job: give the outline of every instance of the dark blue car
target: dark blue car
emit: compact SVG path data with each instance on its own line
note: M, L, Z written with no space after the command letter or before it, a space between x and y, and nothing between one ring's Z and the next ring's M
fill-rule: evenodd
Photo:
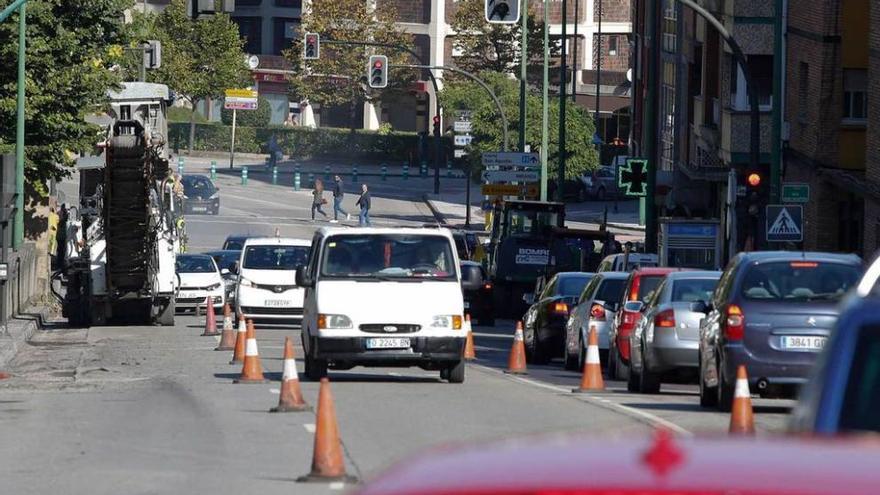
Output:
M744 365L748 373L750 390L764 397L794 397L799 386L805 383L839 315L838 302L849 290L857 284L863 272L862 260L854 255L802 252L754 252L738 254L727 266L710 301L694 303L693 309L707 314L700 327L699 366L700 404L705 407L717 406L722 410L729 410L732 404L737 366Z

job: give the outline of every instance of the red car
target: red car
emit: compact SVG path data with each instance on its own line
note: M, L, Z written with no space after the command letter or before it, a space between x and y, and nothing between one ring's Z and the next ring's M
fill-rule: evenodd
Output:
M668 273L682 270L678 268L653 268L643 268L633 271L627 281L623 301L618 305L609 334L609 354L608 373L610 379L626 379L628 375L628 365L630 357L630 336L641 316L641 312L632 307L627 308L626 303L637 301L641 302L643 306Z
M877 494L880 488L880 442L876 439L815 439L788 437L750 438L721 437L680 439L659 431L653 439L630 439L600 440L582 435L557 435L516 439L467 447L439 449L393 468L366 485L358 495L637 495L842 495Z

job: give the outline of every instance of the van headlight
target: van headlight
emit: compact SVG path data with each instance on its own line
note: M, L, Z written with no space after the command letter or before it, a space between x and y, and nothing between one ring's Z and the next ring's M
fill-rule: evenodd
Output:
M352 329L352 322L350 318L345 315L333 314L318 314L317 322L319 330L332 329Z
M254 287L254 283L249 280L245 278L241 277L239 280L239 285L247 287Z
M442 328L449 329L458 330L462 329L462 319L461 315L438 315L433 317L431 327L434 328Z
M208 292L209 291L212 291L220 288L223 285L220 283L216 283L207 287Z

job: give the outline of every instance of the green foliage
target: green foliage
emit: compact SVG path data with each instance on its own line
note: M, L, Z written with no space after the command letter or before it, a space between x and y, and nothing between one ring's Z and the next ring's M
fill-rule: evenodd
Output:
M265 127L269 125L271 118L271 107L269 101L263 97L258 97L258 110L242 110L237 112L236 121L236 126L255 127ZM221 110L221 120L224 125L232 125L232 110L224 109Z
M189 108L173 106L167 109L167 117L169 122L184 122L188 123L193 118L194 118L196 123L206 123L209 121L199 112L195 112L194 116L192 114L193 112Z
M503 144L501 120L494 104L482 87L472 81L448 81L441 93L441 103L447 114L446 121L450 122L455 109L472 110L474 140L471 146L469 157L475 170L481 169L481 152L502 150ZM593 120L585 109L569 103L566 108L566 136L568 155L566 163L566 177L574 178L586 171L595 169L598 165L598 155L592 143L594 128ZM518 143L519 95L519 83L503 74L484 72L478 76L485 81L498 97L506 114L511 147ZM526 142L534 150L540 150L542 122L542 99L536 92L528 91L526 102ZM557 97L550 100L549 113L549 144L548 167L555 176L559 160L559 101Z
M26 80L26 178L35 189L42 191L46 179L63 177L72 163L64 151L92 150L99 139L100 128L84 121L85 114L95 111L106 102L107 90L120 82L119 74L109 69L118 61L108 50L108 45L125 42L122 22L124 9L130 6L131 0L32 0L27 5ZM18 16L17 12L0 24L0 59L4 62L0 73L0 148L8 149L15 144L18 34ZM0 0L0 6L7 7L10 0Z

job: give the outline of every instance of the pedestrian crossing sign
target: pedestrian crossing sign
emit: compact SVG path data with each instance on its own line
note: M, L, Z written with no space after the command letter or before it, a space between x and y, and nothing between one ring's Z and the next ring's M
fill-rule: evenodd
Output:
M768 242L803 242L803 207L800 205L789 205L768 205L766 211L766 234Z

